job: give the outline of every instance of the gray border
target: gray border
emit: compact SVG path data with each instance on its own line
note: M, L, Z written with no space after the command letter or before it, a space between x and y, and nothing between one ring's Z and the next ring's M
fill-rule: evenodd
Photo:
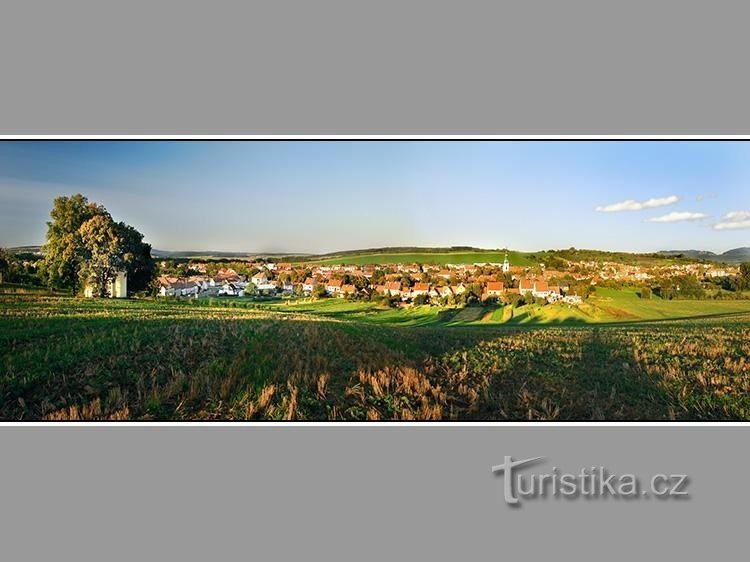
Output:
M662 0L534 2L425 0L365 2L322 0L314 2L250 2L183 0L133 0L129 2L6 0L0 6L0 126L5 133L214 134L626 134L736 134L750 131L750 113L746 111L750 82L746 69L748 4L726 1Z
M648 2L377 2L256 3L179 1L110 3L87 1L49 2L9 0L0 7L0 132L7 134L224 134L399 134L538 134L733 134L750 132L746 62L745 3L680 1ZM74 557L85 560L180 559L475 559L704 559L744 553L745 480L747 427L339 427L38 427L0 427L0 539L4 559L25 560ZM545 455L566 469L589 463L632 472L679 471L690 474L692 499L686 502L538 501L513 511L502 503L498 481L489 471L506 453L520 458Z
M744 477L750 456L746 447L739 446L748 431L743 427L483 427L479 426L263 427L0 427L2 448L0 530L4 558L11 560L77 559L92 560L221 560L242 558L256 560L548 560L704 560L745 552L745 511L749 499ZM627 499L536 499L514 509L503 502L502 479L491 474L491 466L502 462L505 454L519 459L542 455L549 457L542 468L575 472L585 466L604 466L617 474L634 473L646 479L657 473L690 475L688 500Z

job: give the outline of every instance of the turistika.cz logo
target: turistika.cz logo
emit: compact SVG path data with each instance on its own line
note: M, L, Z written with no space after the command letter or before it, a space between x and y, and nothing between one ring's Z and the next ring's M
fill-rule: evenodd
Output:
M543 461L546 457L537 457L515 461L511 456L505 456L503 464L492 466L492 473L504 476L504 499L508 505L519 505L522 498L555 497L562 497L570 499L581 497L598 498L611 497L636 498L648 498L652 496L662 499L672 498L683 499L689 496L686 490L690 478L683 474L656 474L650 480L648 486L643 486L640 479L634 474L619 474L611 473L604 467L585 467L576 473L562 473L554 466L551 473L535 474L521 474L521 470Z

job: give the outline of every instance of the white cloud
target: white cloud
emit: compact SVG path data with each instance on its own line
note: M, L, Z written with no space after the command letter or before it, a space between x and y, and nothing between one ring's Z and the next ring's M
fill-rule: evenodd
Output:
M721 221L712 227L716 230L725 230L746 229L750 229L750 211L732 211L723 216Z
M648 219L648 222L663 223L668 223L686 221L694 221L706 218L709 216L703 213L691 212L671 212L671 213L661 216Z
M645 201L628 200L605 206L598 206L595 211L602 212L640 211L639 210L661 207L674 204L679 201L679 197L672 194L671 196L658 198L651 198Z

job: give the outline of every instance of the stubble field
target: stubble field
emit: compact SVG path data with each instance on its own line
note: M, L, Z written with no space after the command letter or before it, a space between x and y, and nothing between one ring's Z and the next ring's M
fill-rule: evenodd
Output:
M372 315L328 315L282 309L269 310L160 301L103 301L29 295L0 295L0 419L11 420L740 420L750 419L750 313L736 310L692 318L592 324L497 324L477 322L399 322L398 310L376 322L362 321Z

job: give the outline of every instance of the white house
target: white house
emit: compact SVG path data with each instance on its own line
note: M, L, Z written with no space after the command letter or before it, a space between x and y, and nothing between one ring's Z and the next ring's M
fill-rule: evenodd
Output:
M260 271L251 277L251 282L255 285L257 286L268 283L268 277L264 271Z
M240 291L241 290L232 283L225 282L220 289L218 293L220 295L233 296L237 296Z
M308 294L312 293L315 285L315 279L311 278L307 278L302 285L302 289L304 293L308 293Z
M440 297L446 298L451 296L454 294L453 293L452 289L448 286L443 286L445 287L438 287L437 289L437 293L438 291Z
M533 283L533 288L532 293L534 297L541 298L547 298L552 292L546 280L535 280Z
M326 292L330 295L337 295L341 292L342 282L343 281L334 279L329 281L326 286Z
M109 282L107 291L110 298L127 298L127 272L123 270L119 270L114 279ZM88 298L94 297L94 289L91 285L87 285L84 289L84 296Z
M451 288L455 295L459 295L464 293L467 289L461 282L459 285L452 287Z
M428 295L429 291L429 283L419 282L414 285L411 291L411 296L412 298L416 297L420 295Z
M275 292L277 288L276 284L271 282L267 282L265 283L261 283L256 285L256 287L259 292Z

